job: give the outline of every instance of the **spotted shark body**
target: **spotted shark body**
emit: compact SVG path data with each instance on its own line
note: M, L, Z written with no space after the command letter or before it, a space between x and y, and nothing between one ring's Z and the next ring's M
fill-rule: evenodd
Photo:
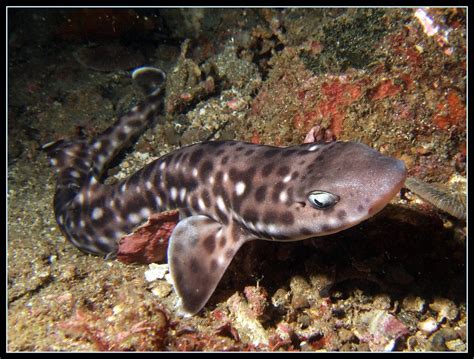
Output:
M402 161L385 156L363 144L352 142L312 143L282 148L235 141L211 141L183 147L152 162L122 182L111 185L102 184L100 179L107 165L130 141L132 137L147 127L148 123L162 108L161 84L165 74L156 69L146 68L134 73L134 77L141 80L152 74L159 89L152 93L144 103L133 110L92 141L81 140L56 146L50 151L51 161L57 167L58 179L54 202L56 220L64 235L81 251L110 257L115 254L121 237L132 232L135 227L145 222L151 214L171 209L180 209L180 219L169 240L168 260L175 289L182 302L182 309L189 314L197 313L207 302L235 254L245 242L256 239L283 241L299 240L334 233L355 225L380 211L400 189L406 177L406 170Z

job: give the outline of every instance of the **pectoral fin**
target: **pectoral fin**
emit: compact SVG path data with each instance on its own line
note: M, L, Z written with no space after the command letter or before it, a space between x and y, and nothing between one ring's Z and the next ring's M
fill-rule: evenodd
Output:
M240 228L237 223L233 222L226 226L206 216L198 215L185 218L179 222L171 235L168 250L168 261L172 278L174 283L174 287L182 302L182 309L189 314L194 314L202 309L214 291L222 276L237 251L245 241L251 239L249 235Z

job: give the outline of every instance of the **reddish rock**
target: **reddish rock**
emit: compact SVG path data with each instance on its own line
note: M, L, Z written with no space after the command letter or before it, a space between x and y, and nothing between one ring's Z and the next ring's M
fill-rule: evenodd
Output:
M251 142L255 144L260 144L261 142L259 134L255 131L254 131L251 138Z
M343 129L343 124L345 115L345 111L348 106L360 98L362 94L361 84L348 82L343 82L337 79L335 81L323 83L321 87L322 92L326 98L325 100L321 101L317 104L316 108L319 113L321 118L329 118L331 121L330 129L336 138L339 137Z
M265 310L268 305L268 293L263 287L255 286L248 286L244 288L244 294L254 315L257 317L262 316Z
M388 79L387 79L383 81L374 89L374 90L371 95L371 99L374 100L378 100L383 99L387 97L391 97L396 95L402 90L402 86L400 85L395 85L392 80Z
M184 102L190 102L193 98L191 94L192 93L186 92L185 92L181 94L180 97Z
M293 117L292 121L295 129L300 130L305 133L309 131L313 126L320 124L323 119L329 120L330 124L325 130L330 130L332 135L336 138L339 137L343 130L343 124L347 107L361 97L362 93L362 87L360 82L351 82L345 79L335 78L337 79L325 82L320 86L320 91L310 90L304 87L296 93L297 98L301 103L302 111L297 112ZM316 101L315 96L318 92L322 93L323 100ZM308 83L314 82L314 79L309 79Z
M423 59L420 53L414 49L412 48L406 48L405 50L405 54L408 61L412 66L421 66Z
M461 124L465 124L466 116L466 111L465 106L462 101L459 97L456 92L450 91L446 97L446 101L441 103L437 105L437 109L438 113L433 117L433 121L439 128L444 130L448 128L453 125Z
M147 223L137 229L131 234L124 237L120 240L118 253L117 254L117 259L127 264L134 263L147 263L160 262L164 260L166 256L169 238L179 219L179 210L173 210L152 215L149 219Z
M408 89L410 88L414 81L414 80L410 75L406 74L400 74L400 78L404 83L405 88Z

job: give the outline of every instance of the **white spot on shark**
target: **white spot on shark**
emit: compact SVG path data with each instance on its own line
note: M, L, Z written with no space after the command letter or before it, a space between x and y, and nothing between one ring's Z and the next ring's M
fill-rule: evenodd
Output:
M179 197L181 202L183 202L186 196L187 191L186 188L181 188L179 192Z
M248 221L244 221L244 225L248 228L249 228L254 231L256 230L256 229L253 223Z
M162 199L158 196L156 197L155 198L155 202L156 200L157 207L160 207L158 208L162 207Z
M146 219L147 217L148 219L151 213L150 209L145 207L140 210L140 215L141 217Z
M77 198L77 202L81 205L85 204L84 203L84 194L82 192L75 198Z
M176 187L172 187L170 190L170 195L172 199L172 200L176 200L178 193L177 189Z
M95 143L93 147L94 149L99 150L102 148L102 142L99 141Z
M244 182L240 181L235 186L235 190L237 195L239 196L243 194L245 190L246 186Z
M279 233L279 229L278 226L277 226L273 224L268 224L267 227L267 231L270 235L274 235Z
M130 213L127 218L127 219L130 223L135 224L139 223L141 220L141 216L135 213Z
M70 173L72 177L76 178L80 178L81 176L79 172L74 170L75 171L71 171Z
M99 236L101 237L98 237L99 242L101 242L105 244L107 244L109 240L108 238L104 236Z
M99 219L103 216L104 212L102 208L98 207L97 207L93 209L92 213L92 217L94 220L98 220Z
M267 227L266 226L265 224L261 222L257 222L255 225L255 226L257 230L257 231L261 232L265 231Z
M198 204L201 210L204 211L206 208L205 204L202 198L199 198L198 200Z
M227 210L224 202L222 197L220 196L218 196L216 202L218 207L222 212L226 212Z

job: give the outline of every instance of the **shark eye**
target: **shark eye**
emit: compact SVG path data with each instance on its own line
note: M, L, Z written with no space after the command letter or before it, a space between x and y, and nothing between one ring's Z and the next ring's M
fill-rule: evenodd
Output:
M324 210L329 208L335 205L339 200L339 196L333 194L329 192L319 191L313 191L308 194L307 198L309 202L312 206L313 207L317 209Z

